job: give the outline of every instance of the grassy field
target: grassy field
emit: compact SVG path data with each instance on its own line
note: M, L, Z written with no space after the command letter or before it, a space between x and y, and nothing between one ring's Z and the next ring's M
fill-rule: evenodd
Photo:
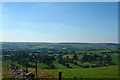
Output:
M45 69L47 65L48 64L42 63L38 63L38 76L36 77L42 78L46 78L52 76L56 77L57 79L58 77L59 70L62 70L62 77L65 78L72 78L76 77L77 78L82 78L80 77L85 78L117 78L118 76L118 67L117 65L111 66L100 67L90 68L83 68L77 65L70 63L69 64L71 68L72 66L72 69L69 68L57 62L57 60L52 63L56 66L57 69ZM10 68L9 70L10 65L8 64L14 64L19 67L23 67L15 62L11 62L10 60L6 60L2 62L2 65L0 63L0 66L2 66L2 72L2 76L5 78L9 78L13 76L10 73ZM112 62L115 62L113 63L118 64L118 54L111 54L112 58ZM29 70L29 72L31 72L35 74L35 68L28 68ZM64 55L64 57L70 56L68 57L71 58L74 56L72 55ZM82 64L80 60L76 60L78 64ZM85 63L83 64L88 64L91 65L91 63ZM34 64L36 63L30 62L30 64ZM1 60L0 62L1 63Z
M55 66L59 69L68 69L68 68L62 65L63 64L56 63Z
M0 61L0 80L2 77L2 61Z
M65 78L74 78L74 77L78 78L82 77L83 78L117 78L118 76L118 66L106 66L108 67L104 67L92 68L85 68L87 69L83 68L69 69L61 69L62 71L62 76ZM58 74L59 70L57 69L53 69L55 70L49 70L50 73L56 77L58 77Z
M62 70L62 77L65 78L74 78L74 77L78 78L82 77L83 78L117 78L118 76L118 66L108 66L104 67L88 68L80 68L80 67L73 64L69 64L73 67L75 68L71 69L70 69L62 65L63 64L55 63L55 64L57 68L58 69L40 69L46 66L46 64L40 63L38 65L38 76L39 78L43 78L51 76L51 75L57 78L58 76L59 70ZM1 71L3 71L2 75L6 78L8 78L12 76L11 74L10 76L9 65L8 63L12 63L9 61L3 61L5 62L1 65L3 65L3 70ZM35 69L33 68L29 68L29 71L35 74Z

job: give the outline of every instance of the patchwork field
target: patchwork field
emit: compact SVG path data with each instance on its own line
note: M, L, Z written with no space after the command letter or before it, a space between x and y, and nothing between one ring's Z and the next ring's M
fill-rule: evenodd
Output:
M49 43L4 43L2 65L0 63L0 66L2 66L2 77L5 78L26 78L27 76L27 74L31 73L33 76L28 75L33 79L36 78L58 78L59 76L59 72L61 69L62 73L62 78L83 78L81 79L88 78L112 78L118 78L118 69L119 61L118 56L119 58L119 52L117 48L117 44L88 44L74 43L68 44L70 43L63 43L59 44L55 43L47 44ZM107 48L103 49L103 45L105 47L105 45L107 46L106 47ZM19 76L20 73L23 76Z

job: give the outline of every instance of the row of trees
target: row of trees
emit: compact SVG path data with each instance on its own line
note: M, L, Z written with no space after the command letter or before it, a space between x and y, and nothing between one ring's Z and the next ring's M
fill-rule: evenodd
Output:
M34 62L36 61L40 63L44 63L47 64L47 67L45 68L49 69L53 68L56 69L55 63L54 65L53 62L56 61L61 64L69 68L73 68L69 65L70 63L83 67L87 68L86 67L88 66L83 65L78 63L77 61L81 61L83 63L94 63L98 65L93 65L93 67L100 66L110 65L113 64L112 61L112 59L110 55L109 54L105 54L101 53L101 55L95 54L87 54L89 53L82 54L78 54L74 51L71 51L75 54L71 54L72 56L72 58L69 58L68 53L65 51L64 53L60 52L58 55L49 53L38 52L30 51L3 51L3 60L11 60L13 62L17 62L17 63L22 65L25 66L27 65L29 67L35 67L35 65L31 64L30 63L30 62ZM63 56L66 55L66 57Z

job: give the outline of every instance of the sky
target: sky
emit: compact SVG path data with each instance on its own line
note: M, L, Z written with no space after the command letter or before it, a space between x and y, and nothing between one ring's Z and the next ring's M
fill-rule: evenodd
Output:
M59 42L75 42L98 43L114 43L118 42L118 6L117 2L13 2L9 3L5 2L6 3L2 3L2 41L11 42Z

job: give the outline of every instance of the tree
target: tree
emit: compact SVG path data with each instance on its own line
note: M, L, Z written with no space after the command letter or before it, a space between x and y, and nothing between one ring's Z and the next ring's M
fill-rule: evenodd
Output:
M74 54L73 57L73 59L78 59L78 58L77 54Z

